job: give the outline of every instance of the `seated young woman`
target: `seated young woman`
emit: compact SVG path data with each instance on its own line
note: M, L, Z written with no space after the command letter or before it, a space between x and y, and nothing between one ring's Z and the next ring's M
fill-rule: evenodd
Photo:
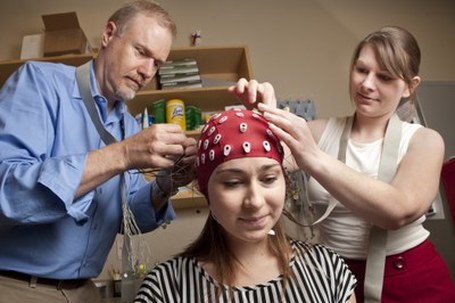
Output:
M198 238L176 257L158 265L146 276L135 298L135 302L321 302L355 302L354 290L357 281L344 262L336 253L321 245L294 240L286 235L281 223L286 197L286 179L282 164L284 155L280 140L270 131L268 123L261 114L247 110L230 110L214 116L203 129L199 141L196 173L199 189L206 197L210 213L203 229Z

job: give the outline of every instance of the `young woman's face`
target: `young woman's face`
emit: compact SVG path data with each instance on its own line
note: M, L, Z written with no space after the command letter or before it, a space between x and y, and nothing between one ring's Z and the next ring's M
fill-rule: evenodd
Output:
M350 76L350 87L351 97L358 113L371 117L389 115L395 111L402 97L410 97L410 91L408 86L403 79L394 77L390 72L381 68L376 58L375 53L371 45L366 44L361 51L357 60L355 63Z
M208 183L208 194L210 202L210 209L215 219L225 230L231 239L249 242L257 242L266 238L269 232L280 218L285 200L285 181L281 165L276 160L263 157L247 157L228 161L219 165L213 172Z

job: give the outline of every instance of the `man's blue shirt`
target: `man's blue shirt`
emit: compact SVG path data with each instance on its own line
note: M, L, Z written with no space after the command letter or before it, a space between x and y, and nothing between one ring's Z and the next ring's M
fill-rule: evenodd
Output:
M88 152L103 147L103 143L86 109L79 92L75 76L75 67L51 63L27 62L11 76L0 91L0 270L12 270L37 276L58 279L91 278L99 276L122 221L120 190L120 176L116 176L101 184L97 188L78 198L74 198L82 178ZM170 203L159 213L155 213L151 203L150 186L139 173L125 172L129 203L138 224L143 232L150 231L166 221L174 219L175 215ZM118 140L122 139L121 121L124 117L125 138L139 131L138 123L126 110L123 102L117 102L115 107L107 116L107 100L98 93L92 62L90 76L91 92L96 102L105 128Z

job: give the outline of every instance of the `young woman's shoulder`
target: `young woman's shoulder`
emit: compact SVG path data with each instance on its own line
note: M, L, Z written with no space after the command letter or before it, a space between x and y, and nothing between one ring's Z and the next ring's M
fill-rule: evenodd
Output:
M325 289L327 291L326 295L331 298L338 298L338 302L346 302L350 298L357 283L356 279L345 263L341 256L331 249L321 244L310 244L300 241L293 241L292 244L295 254L294 272L299 276L302 281L311 281L319 285L323 285L321 289Z
M175 257L164 262L160 263L153 268L145 277L142 284L142 287L149 288L153 285L156 287L161 288L166 285L174 285L179 284L182 279L185 279L189 272L193 271L196 264L191 258L181 257Z
M338 253L322 244L312 244L302 241L294 240L292 243L298 261L304 263L304 266L313 266L319 268L323 268L326 270L330 268L330 272L335 268L340 268L340 264L343 267L347 267L342 257Z
M293 240L292 239L291 244L295 250L299 253L308 253L313 254L330 256L334 255L335 257L339 257L341 258L336 252L324 245L319 243L310 243L303 241L297 240Z
M180 256L161 263L154 267L146 276L143 280L141 285L138 291L134 302L166 302L166 298L178 296L176 290L180 289L180 286L185 282L187 278L192 272L197 271L197 263L194 259Z

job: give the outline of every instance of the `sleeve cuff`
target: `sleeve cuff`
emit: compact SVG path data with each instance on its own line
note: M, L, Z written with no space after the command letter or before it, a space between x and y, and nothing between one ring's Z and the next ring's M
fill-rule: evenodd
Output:
M151 231L162 225L167 224L176 218L176 215L171 203L169 203L169 197L167 196L161 198L165 199L163 207L157 212L155 210L152 203L152 197L155 198L153 194L154 189L153 189L155 182L151 182L151 183L137 191L131 204L132 211L135 216L136 222L141 230L141 231L146 232Z
M87 212L93 199L94 193L90 192L83 196L77 199L74 198L81 181L86 158L86 154L80 154L66 157L64 158L56 158L44 162L38 182L47 188L59 198L63 203L68 214L77 221L80 222L88 219Z

